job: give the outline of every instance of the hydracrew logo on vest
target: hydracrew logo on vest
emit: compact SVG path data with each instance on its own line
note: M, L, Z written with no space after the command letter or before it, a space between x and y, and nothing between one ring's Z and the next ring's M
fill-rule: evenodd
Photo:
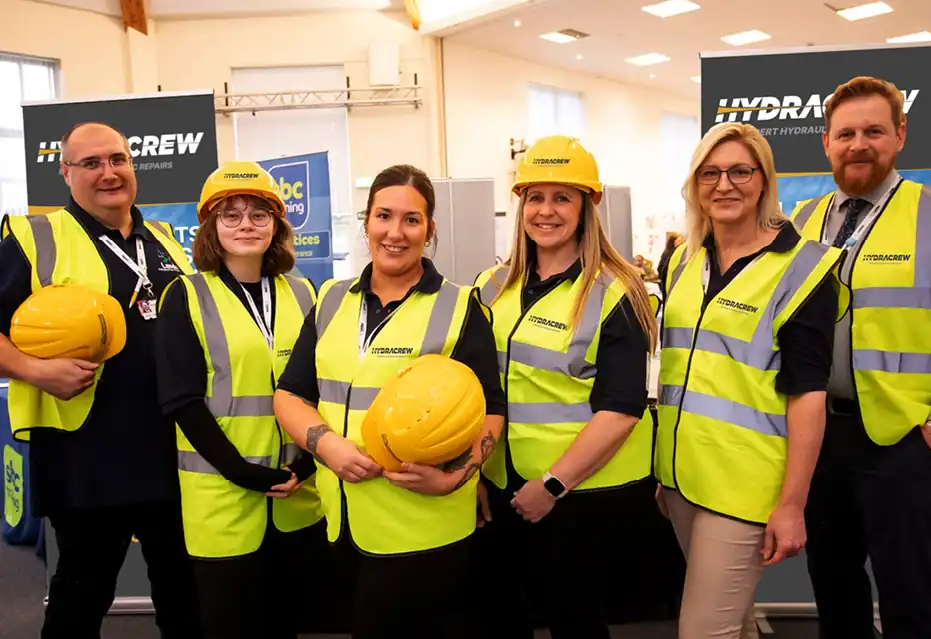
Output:
M725 298L717 298L717 304L724 307L729 310L731 310L745 314L754 314L760 309L756 306Z
M885 254L875 253L861 255L859 259L864 262L888 264L899 264L909 262L912 258L912 254L893 254L889 253Z
M406 357L412 355L415 350L411 347L372 347L367 350L369 354L379 357Z
M529 315L527 319L532 324L554 331L564 331L568 330L568 326L565 323L549 319L534 315Z
M135 135L127 137L132 158L165 157L180 155L195 155L198 151L205 132L199 132L166 133L159 135ZM57 164L61 159L60 141L39 142L36 163ZM172 169L171 162L140 162L133 165L136 170L164 169Z
M753 123L764 136L793 135L821 135L826 131L823 120L825 105L833 94L822 95L817 93L806 96L797 95L742 97L725 97L719 99L714 123L731 122ZM904 100L904 110L907 115L922 89L901 90Z

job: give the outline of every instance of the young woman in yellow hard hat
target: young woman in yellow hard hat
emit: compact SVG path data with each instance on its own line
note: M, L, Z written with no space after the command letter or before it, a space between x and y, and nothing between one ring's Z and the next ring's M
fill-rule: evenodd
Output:
M354 638L440 637L471 599L464 589L470 542L476 523L476 472L497 442L503 422L504 400L497 371L494 340L488 319L474 289L447 282L423 252L435 237L433 184L421 170L405 165L387 168L376 177L369 193L364 226L372 261L356 279L324 283L315 315L308 316L274 399L279 422L318 460L317 483L328 521L329 540L349 563L350 584L320 583L320 587L355 588L352 618ZM385 471L363 451L362 424L377 393L409 363L430 353L454 358L476 373L484 392L487 415L474 445L455 463L440 468L406 463L400 472Z
M540 609L554 639L608 638L608 628L601 614L598 545L592 536L606 514L618 507L612 490L647 478L651 470L652 421L639 424L647 408L647 362L657 331L650 299L638 272L610 246L595 209L603 193L595 160L577 140L560 135L540 139L521 159L513 188L519 199L512 255L506 263L483 272L477 280L483 302L491 306L501 372L507 394L508 420L502 444L482 469L492 521L487 530L497 550L497 568ZM532 628L509 601L508 623L496 622L490 632L494 637L532 637Z
M656 497L673 524L688 565L679 621L679 638L702 639L708 637L755 638L754 593L764 567L799 553L806 539L804 513L809 487L824 433L826 390L830 373L837 297L830 274L841 252L804 239L780 209L772 148L756 128L741 123L724 123L711 128L696 148L684 190L689 238L669 259L663 322L655 472L662 486Z
M178 460L186 545L194 561L203 622L209 639L295 638L297 634L295 614L304 604L287 596L298 591L281 582L290 574L308 574L296 557L327 553L322 509L311 477L316 465L311 455L303 455L277 423L273 411L273 391L316 295L309 281L286 275L295 264L291 230L285 218L285 207L274 179L255 162L228 162L212 173L204 185L198 211L200 227L192 248L198 274L180 277L164 292L159 313L157 352L160 401L164 412L178 423Z

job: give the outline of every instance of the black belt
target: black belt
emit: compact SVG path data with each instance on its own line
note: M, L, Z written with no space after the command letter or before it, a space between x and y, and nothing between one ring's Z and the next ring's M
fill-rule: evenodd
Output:
M843 398L831 397L827 397L827 409L829 413L840 415L849 415L851 416L860 414L860 409L857 401Z

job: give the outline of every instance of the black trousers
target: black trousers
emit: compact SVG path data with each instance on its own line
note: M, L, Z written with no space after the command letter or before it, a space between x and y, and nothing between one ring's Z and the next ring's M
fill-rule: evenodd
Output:
M318 595L324 575L330 574L329 567L331 552L326 539L326 521L322 520L313 526L289 533L283 533L269 525L260 550L243 556L225 559L194 559L193 564L200 601L200 608L207 639L295 639L309 621L314 624L314 632L329 631L321 626L316 613L326 611Z
M461 621L466 614L481 614L481 601L476 599L476 593L467 591L467 568L470 555L471 537L442 548L404 555L377 556L363 553L353 545L348 530L344 530L341 538L334 548L343 568L336 583L349 595L352 639L447 639L466 636Z
M885 447L876 445L869 439L858 416L829 414L824 442L813 479L806 512L808 569L814 589L823 639L873 639L873 607L871 587L865 565L868 556L879 593L879 608L884 639L926 639L931 636L931 451L917 427L895 445Z
M50 582L45 620L41 633L42 639L99 639L102 621L114 599L118 576L133 536L138 539L147 566L156 621L163 639L190 639L202 637L191 565L184 544L180 502L158 502L116 507L67 511L49 516L60 554L56 570Z

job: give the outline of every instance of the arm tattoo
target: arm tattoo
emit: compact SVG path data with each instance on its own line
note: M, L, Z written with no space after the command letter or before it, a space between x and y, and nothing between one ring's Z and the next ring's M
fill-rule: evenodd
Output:
M496 444L496 440L493 434L489 432L485 434L480 443L481 458L477 461L472 461L471 450L468 453L466 458L461 462L463 465L468 464L462 477L456 485L454 491L460 488L470 481L476 472L480 470L485 461L490 457Z
M318 462L324 466L326 466L325 461L317 454L317 448L319 441L326 433L330 432L328 425L324 424L319 425L308 428L306 432L305 447L314 457Z

